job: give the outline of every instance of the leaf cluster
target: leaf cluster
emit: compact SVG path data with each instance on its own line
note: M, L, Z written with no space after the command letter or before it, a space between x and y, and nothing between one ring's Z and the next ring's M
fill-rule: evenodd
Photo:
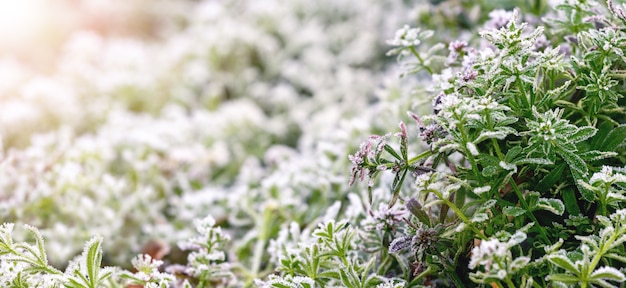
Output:
M624 167L626 163L624 144L626 133L623 103L626 36L623 8L610 1L606 3L591 1L566 1L556 7L555 13L545 18L544 26L526 24L517 9L502 28L482 31L474 44L450 43L450 53L457 53L443 70L426 69L435 81L432 114L419 117L411 113L419 132L414 139L402 123L398 150L388 144L376 154L376 162L354 165L362 169L372 169L382 163L395 175L391 190L390 208L398 198L411 214L390 247L393 252L409 250L413 253L399 254L410 259L415 270L408 282L415 285L431 283L433 276L443 283L458 285L470 282L510 287L560 285L600 286L608 287L623 280L625 249L619 223L607 220L626 207ZM429 238L449 244L447 248L420 246L420 236L429 230ZM511 254L495 254L479 261L477 253L491 247L506 247ZM408 139L420 140L428 146L424 152L411 151ZM507 238L523 232L524 240L510 242ZM424 58L414 54L418 61L417 69L421 69ZM401 50L418 51L405 43Z

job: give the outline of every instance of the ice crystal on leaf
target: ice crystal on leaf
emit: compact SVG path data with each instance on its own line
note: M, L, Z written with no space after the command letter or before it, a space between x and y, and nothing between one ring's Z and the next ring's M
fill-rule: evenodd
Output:
M524 232L519 231L509 237L509 239L503 242L495 238L481 241L479 246L472 248L471 257L469 264L469 269L480 269L481 271L470 274L470 277L475 281L482 283L487 283L495 279L504 280L516 273L527 265L532 260L526 256L513 257L511 249L526 240L527 236Z
M126 279L130 284L139 285L146 287L164 288L175 282L175 276L171 274L160 272L159 267L163 265L164 261L153 259L150 255L144 254L140 254L131 260L131 263L137 272L133 273L125 271L119 277Z
M410 28L409 25L405 25L404 27L396 31L395 36L393 39L387 41L387 44L394 46L399 46L410 47L419 45L421 43L421 39L431 35L432 32L422 32L420 28Z

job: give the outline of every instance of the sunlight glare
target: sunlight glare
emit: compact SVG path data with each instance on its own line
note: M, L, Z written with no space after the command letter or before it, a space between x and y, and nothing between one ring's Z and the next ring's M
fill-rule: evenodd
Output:
M22 48L30 43L34 42L44 28L46 18L44 0L0 0L0 49L5 50L12 50Z

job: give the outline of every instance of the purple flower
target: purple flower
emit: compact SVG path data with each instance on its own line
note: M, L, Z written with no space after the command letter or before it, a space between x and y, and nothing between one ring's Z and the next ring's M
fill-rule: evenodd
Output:
M502 9L498 9L489 13L490 20L489 20L485 23L484 28L487 30L498 30L503 27L507 25L513 18L514 11L507 11Z
M457 60L459 56L464 54L464 50L467 46L468 48L468 43L465 41L458 40L451 42L448 47L450 53L448 56L448 63L452 63L456 61Z
M622 8L623 6L622 4L622 7L615 7L614 3L612 0L608 0L607 2L609 10L616 16L622 20L622 21L626 21L626 13Z
M353 155L348 156L349 160L351 161L353 165L351 171L351 177L349 183L350 187L354 183L358 175L359 181L363 181L365 176L366 168L364 164L368 164L368 157L371 152L371 148L372 144L371 144L370 140L366 140L365 142L361 143L359 150Z
M407 211L401 206L395 206L389 207L387 204L381 203L380 204L377 210L371 210L368 218L363 221L363 225L365 230L374 231L376 230L381 231L392 229L397 223L402 222L404 218L408 217Z

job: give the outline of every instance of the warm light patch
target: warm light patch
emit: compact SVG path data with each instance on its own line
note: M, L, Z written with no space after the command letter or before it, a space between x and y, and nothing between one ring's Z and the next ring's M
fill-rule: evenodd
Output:
M45 11L45 2L42 0L0 0L0 43L2 50L8 49L11 50L18 48L22 48L35 40L44 29L44 25L47 19Z

